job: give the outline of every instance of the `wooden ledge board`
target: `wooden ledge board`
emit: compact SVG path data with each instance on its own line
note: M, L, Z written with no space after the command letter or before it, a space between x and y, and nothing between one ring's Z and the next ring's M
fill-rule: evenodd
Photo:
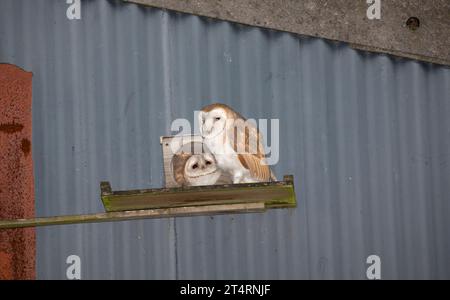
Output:
M194 187L169 188L123 191L112 191L109 182L101 182L101 196L105 209L107 212L179 207L194 206L217 205L224 205L250 203L264 203L266 208L285 208L296 207L296 200L293 181L293 176L289 175L284 177L283 181L260 183L240 184L218 185Z

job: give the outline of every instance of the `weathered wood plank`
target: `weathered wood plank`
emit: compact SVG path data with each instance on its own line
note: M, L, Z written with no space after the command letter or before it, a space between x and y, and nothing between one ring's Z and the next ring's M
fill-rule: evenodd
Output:
M266 208L281 208L296 207L296 200L292 176L285 176L284 181L261 183L218 185L194 187L152 189L124 191L117 191L102 193L101 197L106 211L110 212L113 211L136 210L162 208L192 206L217 205L260 202L258 203L264 203ZM106 182L101 184L106 186Z
M182 217L204 215L230 214L233 213L248 213L261 212L265 211L265 207L263 203L248 203L244 204L220 205L215 205L195 207L186 207L166 208L142 210L124 211L82 215L72 215L27 219L5 220L0 220L0 229L5 229L31 227L55 225L61 225L85 223L107 222L157 218Z

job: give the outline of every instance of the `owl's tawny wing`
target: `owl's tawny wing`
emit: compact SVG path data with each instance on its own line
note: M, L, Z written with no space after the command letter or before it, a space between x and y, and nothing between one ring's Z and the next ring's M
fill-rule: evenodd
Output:
M265 162L265 152L262 137L256 126L250 122L246 122L240 118L233 121L233 126L228 129L228 138L242 165L250 171L251 176L261 181L269 181L271 178L271 172L269 167Z

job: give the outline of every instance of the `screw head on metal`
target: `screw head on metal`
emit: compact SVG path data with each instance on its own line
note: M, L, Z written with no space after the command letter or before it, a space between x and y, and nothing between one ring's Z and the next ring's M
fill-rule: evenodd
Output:
M416 31L420 26L420 20L416 17L410 17L406 22L406 26L412 31Z

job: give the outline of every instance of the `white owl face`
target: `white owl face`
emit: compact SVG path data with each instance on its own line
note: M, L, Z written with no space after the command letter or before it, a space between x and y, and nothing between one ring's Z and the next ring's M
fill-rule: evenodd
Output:
M225 129L227 120L227 115L225 111L221 108L217 108L208 112L200 111L198 118L199 118L200 132L203 138L212 138L217 136L222 133Z
M185 174L184 176L189 185L193 186L206 185L211 185L215 183L221 175L221 171L217 167L216 161L213 155L209 153L205 153L201 154L195 154L190 157L186 162L185 167Z

